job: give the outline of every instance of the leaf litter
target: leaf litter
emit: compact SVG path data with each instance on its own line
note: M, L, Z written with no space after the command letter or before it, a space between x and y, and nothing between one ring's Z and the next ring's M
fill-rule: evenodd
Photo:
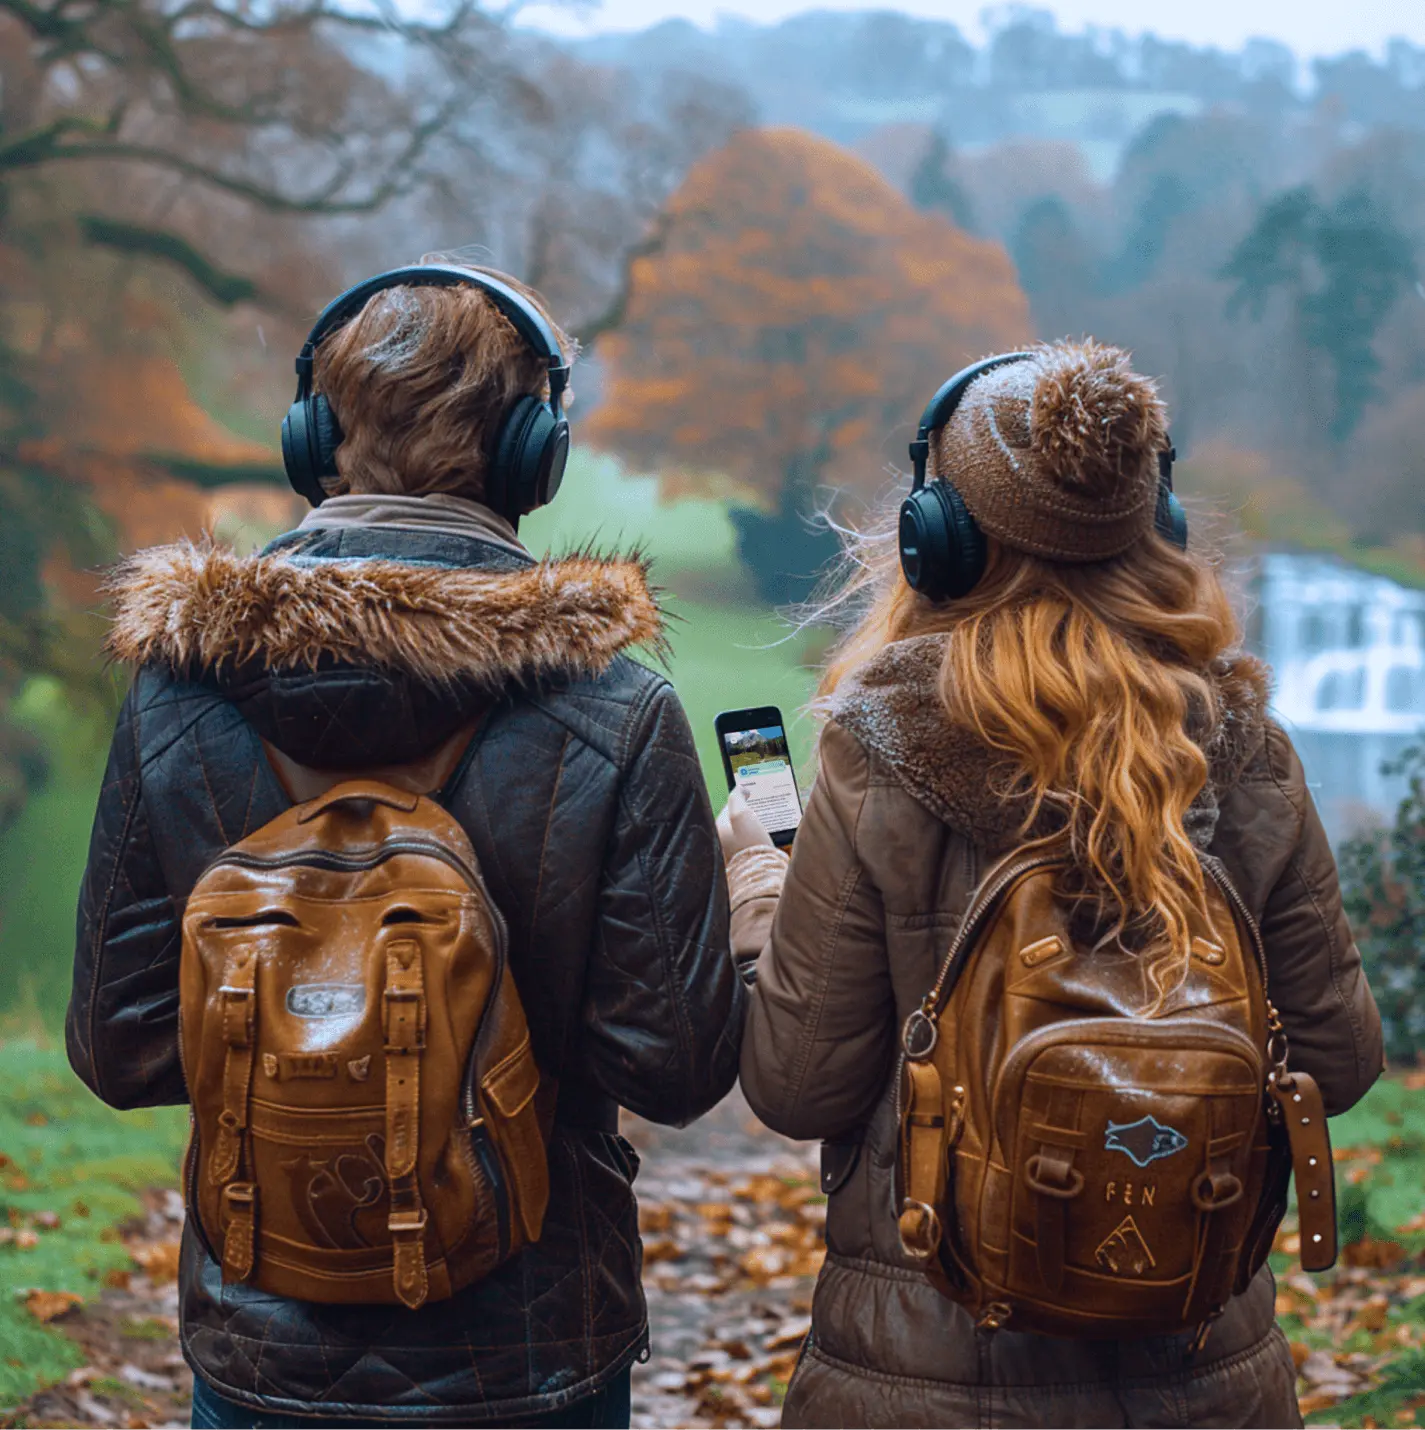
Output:
M177 1257L184 1213L181 1197L170 1189L154 1189L143 1196L144 1213L119 1226L117 1234L132 1262L130 1269L105 1276L98 1294L82 1298L74 1293L33 1288L22 1292L28 1313L70 1337L81 1350L85 1364L13 1410L0 1424L18 1426L121 1427L126 1430L189 1425L192 1379L178 1343ZM43 1212L33 1222L44 1228Z
M737 1092L695 1127L677 1132L626 1118L624 1131L646 1159L637 1182L652 1343L650 1360L634 1369L633 1426L773 1427L810 1323L811 1294L824 1254L826 1204L817 1187L816 1147L787 1141L761 1127ZM1311 1424L1353 1427L1425 1426L1425 1142L1393 1134L1383 1140L1338 1146L1335 1155L1341 1199L1342 1254L1335 1270L1314 1277L1301 1271L1295 1222L1284 1222L1272 1260L1277 1276L1276 1312L1292 1346L1302 1411ZM0 1425L182 1427L188 1420L192 1380L178 1347L176 1271L183 1212L180 1198L170 1189L145 1194L145 1214L116 1229L132 1264L86 1298L27 1286L18 1292L30 1314L72 1338L86 1357L82 1367L19 1407ZM0 1226L0 1255L21 1259L59 1219L39 1212ZM1417 1075L1396 1084L1414 1093L1425 1091L1425 1077Z

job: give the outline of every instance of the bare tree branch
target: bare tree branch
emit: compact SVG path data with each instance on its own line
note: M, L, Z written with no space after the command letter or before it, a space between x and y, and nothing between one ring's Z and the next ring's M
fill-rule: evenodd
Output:
M98 215L83 215L80 220L81 232L89 243L129 254L155 258L179 268L216 302L226 308L243 302L260 301L264 295L252 279L223 270L181 235L165 230L127 223Z
M621 269L621 281L606 308L579 326L574 336L583 348L591 347L600 336L621 326L626 316L632 290L633 269L640 260L658 254L665 245L671 226L671 219L666 210L659 212L646 236L627 250Z

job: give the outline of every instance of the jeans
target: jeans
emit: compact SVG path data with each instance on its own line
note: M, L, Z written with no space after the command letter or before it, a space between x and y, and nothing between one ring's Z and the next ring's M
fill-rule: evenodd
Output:
M194 1380L191 1426L209 1430L289 1430L293 1426L341 1427L345 1430L425 1424L419 1416L406 1416L386 1421L359 1421L258 1411L223 1397L198 1375ZM488 1423L509 1427L566 1427L570 1430L628 1430L631 1414L631 1368L626 1368L595 1393L543 1414Z

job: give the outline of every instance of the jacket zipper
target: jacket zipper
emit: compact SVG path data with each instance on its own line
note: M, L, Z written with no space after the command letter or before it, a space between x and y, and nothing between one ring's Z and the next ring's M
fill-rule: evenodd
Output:
M1221 861L1214 856L1200 856L1200 862L1226 897L1248 931L1261 973L1264 995L1268 995L1269 979L1268 966L1264 943L1259 926L1232 881Z

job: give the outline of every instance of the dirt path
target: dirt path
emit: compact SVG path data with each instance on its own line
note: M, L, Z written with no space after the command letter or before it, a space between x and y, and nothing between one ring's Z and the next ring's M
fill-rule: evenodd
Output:
M634 1426L775 1426L780 1398L806 1326L811 1284L820 1261L824 1206L816 1190L814 1151L768 1134L736 1094L693 1128L675 1132L632 1120L626 1131L644 1159L637 1185L647 1257L645 1277L652 1325L652 1359L634 1372ZM85 1364L62 1383L34 1396L3 1423L13 1426L152 1427L188 1425L192 1379L177 1344L176 1272L183 1208L176 1192L156 1191L145 1196L145 1214L118 1229L134 1263L131 1270L112 1277L100 1295L74 1307L58 1301L36 1307L83 1350Z

